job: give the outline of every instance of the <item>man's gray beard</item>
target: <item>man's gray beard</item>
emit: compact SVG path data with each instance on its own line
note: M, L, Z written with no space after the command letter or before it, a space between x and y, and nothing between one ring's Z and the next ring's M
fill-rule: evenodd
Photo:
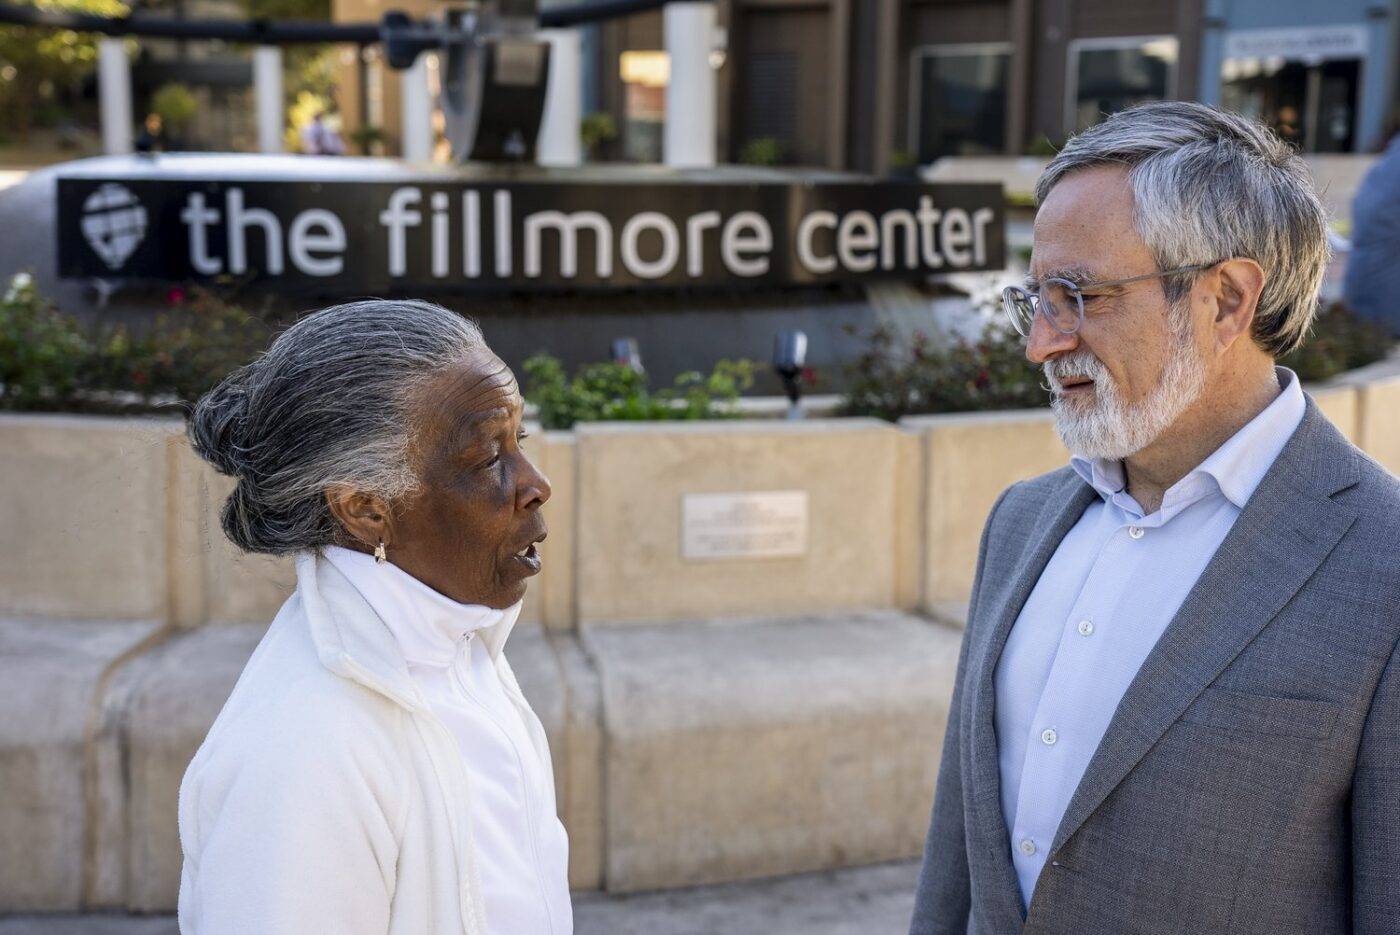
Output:
M1045 362L1043 369L1051 388L1059 388L1059 377L1078 374L1094 379L1093 400L1087 405L1055 394L1052 404L1058 434L1070 452L1086 458L1123 459L1148 446L1202 395L1207 377L1204 363L1193 345L1188 303L1171 309L1169 322L1174 334L1169 356L1156 387L1141 402L1129 405L1103 364L1087 350Z

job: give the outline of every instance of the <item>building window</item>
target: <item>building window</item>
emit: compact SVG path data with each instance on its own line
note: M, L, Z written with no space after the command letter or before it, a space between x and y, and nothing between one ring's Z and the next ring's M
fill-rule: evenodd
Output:
M797 126L800 77L798 55L790 51L754 50L745 64L746 89L743 98L742 124L744 135L738 154L740 162L766 164L783 162L799 151L801 143Z
M624 124L622 138L624 157L630 161L656 163L662 162L666 89L669 82L670 63L667 52L631 50L621 53L619 64L619 75L624 87Z
M910 116L910 146L919 163L927 163L944 156L998 154L1006 151L1006 120L1010 45L1002 43L920 47L913 51L911 67Z
M1221 106L1264 123L1297 148L1307 152L1348 152L1357 149L1357 112L1363 61L1367 43L1365 26L1346 26L1248 30L1227 33L1225 56L1222 66Z
M1169 99L1175 95L1175 76L1177 57L1177 42L1175 38L1161 36L1075 40L1069 44L1066 92L1066 127L1072 132L1084 129L1102 120L1106 116L1142 102Z

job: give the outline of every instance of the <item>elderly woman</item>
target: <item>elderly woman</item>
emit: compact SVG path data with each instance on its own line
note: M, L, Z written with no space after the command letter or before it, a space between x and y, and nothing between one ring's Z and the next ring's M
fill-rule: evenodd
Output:
M180 931L193 933L365 933L521 935L571 932L566 835L556 815L551 763L543 732L502 654L530 577L538 572L549 484L523 451L522 400L513 376L469 320L422 302L367 301L327 308L294 324L256 361L233 374L198 403L188 427L195 451L238 482L222 513L225 534L244 551L296 557L297 587L257 648L183 779L178 805L184 861L179 901Z

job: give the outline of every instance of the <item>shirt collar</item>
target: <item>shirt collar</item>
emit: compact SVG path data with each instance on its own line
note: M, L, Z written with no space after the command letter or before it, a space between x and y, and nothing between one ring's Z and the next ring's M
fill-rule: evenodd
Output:
M323 550L324 557L345 576L390 630L406 660L413 664L442 667L451 663L462 640L481 629L508 634L520 612L521 603L502 609L459 603L443 595L389 562L379 564L372 556L331 545Z
M1186 498L1199 499L1205 478L1213 481L1222 494L1237 508L1243 508L1302 420L1306 407L1305 398L1297 375L1286 367L1275 367L1281 392L1270 404L1194 469L1165 492L1162 510L1175 512L1186 505ZM1089 459L1076 455L1071 458L1072 468L1107 501L1116 502L1126 495L1124 470L1121 460Z

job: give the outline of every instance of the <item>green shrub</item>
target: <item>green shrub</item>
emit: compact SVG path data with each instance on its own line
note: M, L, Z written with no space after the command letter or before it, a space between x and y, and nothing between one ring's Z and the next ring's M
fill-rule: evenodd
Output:
M775 166L781 164L785 157L783 145L778 139L771 137L763 137L748 141L742 148L739 155L738 162L742 164L757 166Z
M95 351L88 383L90 390L137 393L148 406L158 399L193 402L228 373L248 362L267 345L271 330L264 321L239 305L228 303L202 290L157 317L149 329L135 333L121 325L94 331Z
M865 335L866 346L859 357L847 368L848 386L843 407L845 414L874 416L892 421L911 414L1038 407L1049 404L1050 396L1044 388L1040 369L1026 361L1024 339L998 319L978 341L956 340L950 347L935 347L921 333L906 341L887 328L879 327ZM1339 303L1320 312L1307 342L1298 350L1277 361L1298 373L1303 382L1319 382L1384 358L1397 343L1383 327L1360 318Z
M189 124L198 112L199 106L197 98L188 86L180 83L168 83L157 89L152 96L150 110L159 115L165 128L172 132L177 132Z
M692 420L734 417L732 405L753 383L753 362L721 360L708 376L692 371L678 376L671 388L651 392L646 376L618 363L598 363L582 366L571 380L558 359L543 353L531 357L523 365L527 379L526 398L538 407L541 422L546 429L568 429L578 422Z
M1396 344L1396 339L1380 324L1361 318L1340 302L1321 310L1315 321L1311 334L1302 347L1280 359L1278 363L1295 371L1304 382L1322 381L1384 358Z
M83 327L39 295L28 273L14 275L0 302L0 408L12 410L52 410L94 412L165 410L198 398L226 374L250 360L267 345L271 330L260 317L202 290L187 299L182 289L171 290L172 307L139 332L122 324Z
M610 112L598 111L589 114L582 119L580 125L580 138L585 151L591 156L596 156L602 146L616 139L618 135L616 121Z
M386 142L387 138L385 131L382 127L370 124L363 124L353 129L349 135L352 142L363 155L370 155L375 146ZM300 146L298 134L298 146Z
M7 409L59 409L81 386L83 364L90 349L79 326L39 295L31 275L22 272L13 276L0 299L0 407Z
M992 324L977 342L958 338L946 347L935 346L922 332L907 341L886 326L880 326L865 335L866 348L847 369L848 386L842 409L848 415L873 416L892 421L911 414L1023 408L1048 405L1050 395L1043 389L1040 371L1025 359L1023 340L1009 325Z

